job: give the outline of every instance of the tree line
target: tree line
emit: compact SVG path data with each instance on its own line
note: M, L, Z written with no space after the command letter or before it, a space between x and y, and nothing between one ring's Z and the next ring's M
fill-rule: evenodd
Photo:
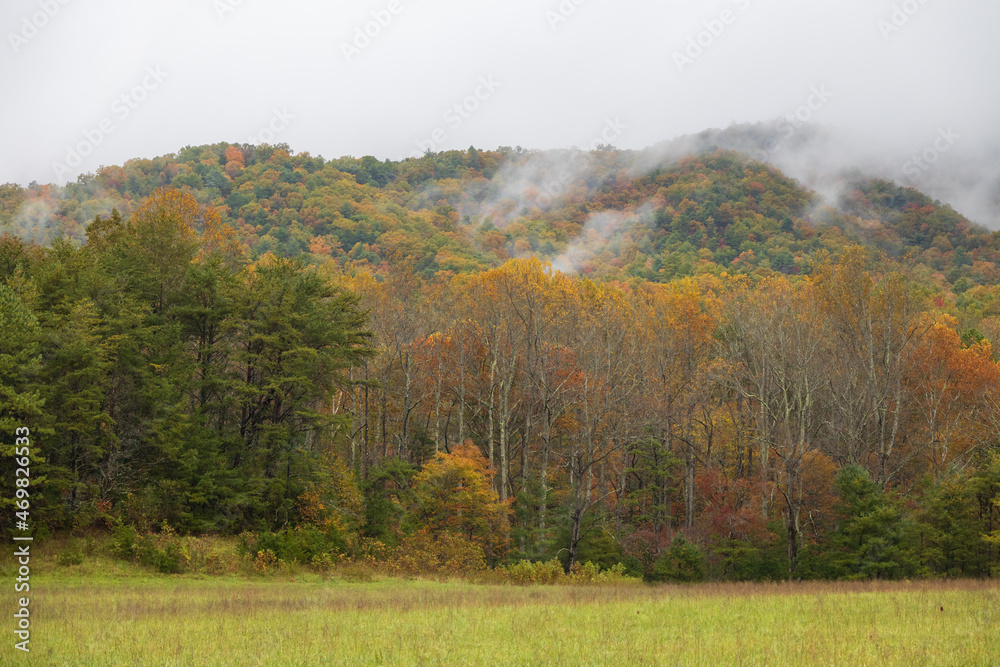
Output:
M499 499L512 505L511 548L522 557L539 558L562 550L568 567L580 558L646 563L645 575L679 537L700 547L707 564L728 575L848 576L862 572L988 575L996 563L998 370L990 342L973 327L961 332L956 317L934 306L928 286L912 279L912 267L856 246L817 264L808 278L791 278L770 272L749 276L705 276L657 284L639 281L599 283L554 271L537 260L515 260L483 273L421 282L403 267L381 282L366 272L344 278L371 314L372 342L379 353L351 372L361 383L338 393L337 409L351 416L348 459L362 476L393 458L419 464L459 443L472 441L491 462ZM876 522L853 543L844 536L860 522Z
M451 549L450 563L561 559L567 569L586 561L655 579L991 575L1000 557L997 366L989 339L945 303L917 267L856 246L816 260L805 277L762 269L749 274L705 274L665 282L592 280L558 272L536 259L513 260L486 271L425 277L403 257L386 272L249 254L215 210L176 190L159 190L125 219L115 213L89 224L85 246L58 241L45 248L6 235L0 242L0 429L29 425L35 435L32 509L40 534L104 524L195 533L246 533L264 541L307 528L342 556L377 556L392 548ZM13 502L7 489L3 522L10 529Z

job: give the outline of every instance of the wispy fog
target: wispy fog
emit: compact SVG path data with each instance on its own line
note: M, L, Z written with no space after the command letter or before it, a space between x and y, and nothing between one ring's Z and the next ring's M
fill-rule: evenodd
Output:
M766 144L747 147L822 192L828 173L853 166L924 190L991 228L999 228L1000 128L1000 39L1000 4L993 0L730 0L669 2L589 0L368 0L361 2L233 0L117 1L9 0L0 7L0 75L6 100L0 108L0 182L65 182L104 165L174 152L183 146L224 141L286 143L293 149L331 158L346 155L401 159L426 150L508 146L544 149L588 148L601 142L637 150L713 128L763 121L773 129Z

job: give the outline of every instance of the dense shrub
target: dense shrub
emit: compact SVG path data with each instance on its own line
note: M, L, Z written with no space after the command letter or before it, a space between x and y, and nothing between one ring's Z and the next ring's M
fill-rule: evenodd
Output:
M769 532L764 539L748 540L733 538L715 538L710 547L710 566L706 577L710 579L742 581L779 581L788 578L787 550L785 540L785 527L781 521L772 524ZM811 546L808 545L799 551L800 562Z
M337 561L349 550L349 546L341 533L335 529L322 530L315 526L302 526L294 528L290 528L277 532L245 533L241 536L238 548L239 553L253 557L262 552L271 552L279 561L309 564L327 559L333 562Z
M641 579L627 575L625 566L620 563L604 570L594 562L575 563L567 575L561 562L556 558L546 561L522 561L503 567L499 567L494 570L492 580L521 585L547 585L562 584L579 585L583 584L628 585L640 583Z
M557 558L542 562L521 561L505 567L497 568L498 573L501 573L509 582L517 584L552 584L557 583L565 577L563 565Z
M57 563L61 566L69 566L82 564L84 559L84 555L78 544L73 544L57 556Z
M131 559L135 557L135 548L137 537L137 531L132 525L125 524L117 527L112 538L111 547L113 554L124 559Z
M465 574L486 570L486 559L482 546L464 536L445 531L432 535L427 531L420 531L405 540L388 563L394 571L410 574Z
M653 579L657 581L668 581L691 582L704 580L705 574L705 556L703 551L695 544L685 539L683 535L678 535L671 544L654 562L654 568Z
M148 533L141 535L130 525L121 525L116 529L111 542L111 550L114 555L126 560L132 560L163 573L172 574L183 572L190 568L191 558L187 544L191 538L179 537L168 525L159 533Z
M185 571L190 563L190 556L182 539L176 536L169 528L158 534L147 534L139 538L135 543L135 552L137 560L142 564L155 568L161 573L174 574Z

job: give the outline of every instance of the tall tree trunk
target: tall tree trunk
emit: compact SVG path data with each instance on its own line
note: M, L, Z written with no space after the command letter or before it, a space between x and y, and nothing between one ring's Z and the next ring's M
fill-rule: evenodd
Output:
M578 556L578 550L580 539L581 527L583 515L583 507L577 505L572 516L571 541L568 551L569 555L565 573L570 573L575 563Z
M525 417L524 436L522 446L522 460L521 473L522 481L521 488L522 494L526 495L528 490L529 466L530 451L529 446L530 440L531 418L531 413L529 409Z
M800 539L801 495L799 491L801 471L796 463L790 458L786 465L787 489L787 514L786 519L787 541L787 548L789 580L793 580L797 569L796 561Z
M546 526L547 498L548 491L547 480L547 470L549 457L551 437L551 425L547 421L546 426L546 434L543 443L542 456L539 475L540 481L540 493L539 526L539 539L543 539Z
M491 360L490 371L490 382L488 388L488 433L487 437L488 445L488 456L491 466L496 470L496 465L494 435L494 425L495 413L494 396L493 396L497 362L495 358Z
M767 417L766 406L763 400L759 400L759 423L758 427L759 437L759 445L761 488L762 499L761 497L762 518L766 522L769 517L768 479L769 459L769 454L770 446L767 435Z
M435 347L437 364L435 381L434 426L434 438L435 454L439 453L441 446L441 416L442 394L442 355L441 348L442 342L439 338L435 343Z
M685 506L685 528L689 530L694 527L695 515L695 469L696 459L693 445L689 442L685 442L685 471L684 484Z
M465 378L465 358L464 341L459 334L458 346L459 350L459 362L458 366L459 374L459 403L458 426L458 437L457 441L459 445L464 444L465 434L465 424L464 419L466 407L466 402L465 395L466 391Z

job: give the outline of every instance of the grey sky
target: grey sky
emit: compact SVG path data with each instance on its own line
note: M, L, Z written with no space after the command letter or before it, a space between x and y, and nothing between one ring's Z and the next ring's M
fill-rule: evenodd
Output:
M940 129L949 128L960 138L949 146L953 163L962 154L992 160L1000 143L1000 39L1000 4L994 0L724 0L709 2L625 0L368 0L361 2L321 2L314 0L129 0L6 0L0 9L0 74L6 99L0 109L0 182L63 182L102 165L174 152L186 145L266 139L329 158L347 155L400 159L419 150L522 145L528 148L587 147L613 121L619 128L612 144L639 149L684 133L795 114L846 131L863 151L883 158L889 175L902 183L902 160L932 147ZM367 44L356 35L380 17L383 23ZM70 166L75 146L89 153Z

